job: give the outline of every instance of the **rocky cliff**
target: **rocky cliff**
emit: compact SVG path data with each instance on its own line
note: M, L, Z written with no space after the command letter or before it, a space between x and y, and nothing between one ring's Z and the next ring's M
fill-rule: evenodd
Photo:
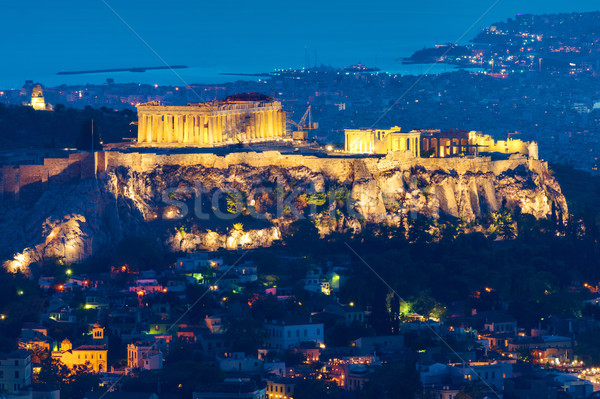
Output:
M567 204L558 184L548 172L546 163L515 156L507 160L493 161L488 158L466 159L419 159L390 156L383 158L322 158L249 153L219 157L199 154L168 158L153 156L133 159L131 154L111 156L97 179L78 179L50 186L33 206L20 203L6 203L0 212L0 229L3 239L0 245L0 255L9 269L16 270L49 257L62 257L67 263L77 262L113 245L128 235L153 237L159 244L172 251L268 246L280 238L292 221L305 217L313 219L323 236L335 231L358 231L367 223L399 224L416 215L468 222L476 221L503 207L543 218L568 215Z

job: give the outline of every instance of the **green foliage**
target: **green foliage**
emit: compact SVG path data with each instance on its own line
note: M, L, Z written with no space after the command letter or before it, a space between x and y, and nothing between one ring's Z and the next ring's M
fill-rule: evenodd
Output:
M315 192L317 193L309 194L307 195L306 200L309 205L321 206L325 204L327 200L327 196L326 193L320 192Z
M82 398L87 392L100 388L100 378L86 365L81 365L70 369L59 361L48 356L48 357L41 362L41 369L39 375L35 376L35 381L39 383L43 383L59 387L61 391L61 397L70 398Z
M514 221L513 221L511 212L508 209L504 208L499 211L490 213L490 223L488 231L493 237L500 237L506 239L514 239L516 236L516 229Z
M227 212L231 214L237 214L242 212L244 208L244 199L243 195L239 192L235 191L236 192L231 192L227 193L226 201L227 205Z

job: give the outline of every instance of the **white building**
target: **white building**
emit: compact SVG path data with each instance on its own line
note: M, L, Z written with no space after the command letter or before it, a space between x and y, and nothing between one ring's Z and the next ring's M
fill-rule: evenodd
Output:
M223 258L209 258L209 254L200 252L201 253L191 253L186 256L182 258L178 258L176 264L176 269L183 271L196 271L200 270L209 266L215 269L219 269L223 264Z
M231 353L227 353L222 356L217 356L217 360L219 364L219 368L224 372L240 372L255 373L260 371L262 367L263 362L255 357L248 357L242 352L235 352Z
M32 368L31 357L28 351L23 349L21 349L9 354L0 355L0 392L11 395L20 395L28 392L32 382Z
M313 342L319 345L324 344L324 328L322 323L311 323L310 321L302 322L297 321L287 322L284 320L278 320L266 324L265 326L267 337L267 343L270 348L281 349L287 349L298 346L303 342Z

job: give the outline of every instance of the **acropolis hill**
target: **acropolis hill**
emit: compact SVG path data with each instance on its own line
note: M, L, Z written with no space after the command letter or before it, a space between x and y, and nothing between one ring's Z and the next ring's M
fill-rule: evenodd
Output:
M296 142L307 152L296 153L285 133L285 116L280 103L260 94L251 93L229 97L223 102L191 104L187 107L167 107L153 103L138 106L139 125L138 142L101 152L76 152L64 158L45 158L40 165L3 166L0 172L0 198L5 206L0 209L0 230L6 238L0 246L0 258L10 270L26 269L30 264L51 257L63 258L68 263L80 261L102 250L108 249L126 237L148 237L172 251L184 251L250 248L270 245L281 238L292 221L307 217L313 221L323 236L336 232L358 232L368 224L408 225L409 219L419 216L478 226L491 213L503 208L541 218L564 219L568 213L566 202L546 163L538 159L537 144L516 140L496 141L477 132L428 130L403 132L399 126L388 129L346 129L345 151L335 152L313 149Z
M297 214L289 210L277 213L277 193L294 194L305 200L286 202L300 212L308 213L311 195L336 198L333 202L319 205L312 216L323 236L335 231L359 231L365 223L405 224L408 214L473 222L503 207L542 218L567 216L567 204L558 184L549 173L546 162L521 155L513 155L503 160L493 160L489 157L417 158L405 152L391 153L383 157L345 156L312 156L274 152L234 152L221 156L210 153L177 153L161 155L154 153L108 151L97 153L75 153L64 159L46 159L43 165L5 166L0 175L0 191L5 205L0 212L0 230L6 238L0 250L8 268L15 270L48 257L62 257L68 262L77 262L130 236L156 237L168 250L176 251L267 246L280 238ZM190 210L194 209L195 187L201 187L204 193L240 191L246 199L238 219L223 221L212 215L206 220L195 216L193 212L184 215L172 202L185 203ZM207 196L201 206L210 214L212 200ZM231 228L238 221L243 228Z

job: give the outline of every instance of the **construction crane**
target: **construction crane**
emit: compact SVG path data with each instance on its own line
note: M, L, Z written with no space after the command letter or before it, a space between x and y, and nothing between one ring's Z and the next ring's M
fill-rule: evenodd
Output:
M297 128L297 130L292 132L292 136L293 140L302 141L306 141L308 137L308 132L305 130L312 130L318 128L318 122L312 122L311 106L309 105L302 117L298 123L295 122L290 119L288 119L291 124Z

